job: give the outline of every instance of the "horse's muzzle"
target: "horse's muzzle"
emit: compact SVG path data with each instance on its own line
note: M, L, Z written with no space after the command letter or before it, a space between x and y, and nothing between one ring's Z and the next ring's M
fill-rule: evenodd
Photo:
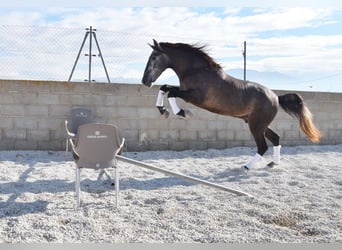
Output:
M148 87L151 87L152 84L151 83L143 82L142 83L142 84Z
M143 76L142 83L142 84L148 87L151 87L152 83L152 81L148 81L145 76L144 78Z

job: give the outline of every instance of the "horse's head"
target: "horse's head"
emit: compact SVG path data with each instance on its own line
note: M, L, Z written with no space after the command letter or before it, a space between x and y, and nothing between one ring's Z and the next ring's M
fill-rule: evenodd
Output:
M162 73L162 72L170 66L170 61L168 57L164 52L162 47L161 46L157 41L153 40L154 44L149 46L153 49L146 66L142 80L143 84L149 87L151 87L152 83L157 80L157 79Z

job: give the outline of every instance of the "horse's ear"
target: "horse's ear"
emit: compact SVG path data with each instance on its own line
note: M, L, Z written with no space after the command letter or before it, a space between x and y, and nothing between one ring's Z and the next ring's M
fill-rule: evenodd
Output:
M162 52L162 49L158 42L154 39L153 40L153 45L149 44L149 46L153 49L157 51Z

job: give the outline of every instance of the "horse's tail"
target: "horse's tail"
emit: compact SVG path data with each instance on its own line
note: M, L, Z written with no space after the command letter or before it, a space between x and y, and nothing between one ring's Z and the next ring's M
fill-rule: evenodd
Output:
M296 94L284 94L286 95L279 96L279 103L280 105L285 111L286 112L292 116L296 117L299 121L301 130L305 133L312 142L318 142L322 136L321 132L319 130L314 124L312 120L312 115L308 108L305 104L302 97L300 95Z

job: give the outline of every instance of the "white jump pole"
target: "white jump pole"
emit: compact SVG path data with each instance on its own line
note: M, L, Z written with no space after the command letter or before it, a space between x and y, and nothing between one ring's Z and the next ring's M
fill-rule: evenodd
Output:
M196 178L177 173L157 167L145 163L140 161L135 160L119 155L116 156L117 159L122 161L128 163L145 168L155 171L160 172L167 175L173 176L195 183L200 184L214 188L229 192L239 196L244 196L253 197L250 194L240 191L234 189L228 188L224 186L216 184Z

